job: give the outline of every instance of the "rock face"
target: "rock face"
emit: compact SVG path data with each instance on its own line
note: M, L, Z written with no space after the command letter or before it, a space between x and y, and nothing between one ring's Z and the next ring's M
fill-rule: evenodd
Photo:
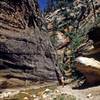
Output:
M1 1L0 2L0 78L1 76L3 80L0 81L0 87L3 86L3 88L7 87L11 87L16 86L25 85L26 83L30 85L34 82L39 81L44 81L57 80L57 77L60 77L61 75L59 68L56 65L56 59L54 50L51 44L47 35L48 34L41 30L42 24L41 15L39 11L39 6L37 1L35 0L10 0L3 0ZM19 82L15 82L19 80Z

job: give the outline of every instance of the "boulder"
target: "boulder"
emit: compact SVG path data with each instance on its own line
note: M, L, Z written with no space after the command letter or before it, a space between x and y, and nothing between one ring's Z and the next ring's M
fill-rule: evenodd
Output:
M52 22L49 22L47 26L48 31L49 30L52 30L53 29L53 25Z
M77 58L76 59L76 66L79 71L86 77L86 83L91 84L89 85L93 85L100 84L100 62L92 58L83 57L79 57Z
M67 46L70 42L70 38L69 37L64 35L64 33L60 32L56 32L57 42L57 49L60 49Z

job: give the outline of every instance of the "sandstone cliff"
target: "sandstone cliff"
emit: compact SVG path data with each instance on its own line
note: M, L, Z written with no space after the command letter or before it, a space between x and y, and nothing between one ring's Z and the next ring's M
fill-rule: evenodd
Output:
M39 10L39 6L37 0L1 0L0 3L0 78L0 87L5 88L5 87L22 86L27 85L31 85L35 82L39 81L48 81L57 80L57 77L60 77L61 75L60 71L56 64L56 58L54 50L49 40L47 33L40 29L42 28L43 23L41 14Z

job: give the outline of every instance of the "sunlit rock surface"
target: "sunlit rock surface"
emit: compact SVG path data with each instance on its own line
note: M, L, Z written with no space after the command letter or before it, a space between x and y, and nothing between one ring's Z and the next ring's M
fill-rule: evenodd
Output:
M76 66L79 71L86 77L86 82L93 85L100 84L100 62L92 58L82 57L78 57L76 60Z

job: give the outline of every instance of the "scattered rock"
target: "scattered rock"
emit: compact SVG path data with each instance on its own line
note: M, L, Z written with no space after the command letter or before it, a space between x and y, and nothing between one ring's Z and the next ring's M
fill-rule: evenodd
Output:
M92 98L92 94L90 92L87 96L87 98L90 98L88 99Z
M56 46L57 44L57 49L60 49L67 46L70 42L70 41L69 37L66 37L62 32L58 32L56 33L57 35L57 42Z
M24 97L24 100L29 100L29 98L28 97Z
M46 92L46 93L51 91L51 90L47 88L44 92Z
M0 94L0 98L9 98L13 97L18 94L19 94L20 91L18 90L14 91L5 91Z
M34 95L31 96L34 98L38 97L34 94Z

